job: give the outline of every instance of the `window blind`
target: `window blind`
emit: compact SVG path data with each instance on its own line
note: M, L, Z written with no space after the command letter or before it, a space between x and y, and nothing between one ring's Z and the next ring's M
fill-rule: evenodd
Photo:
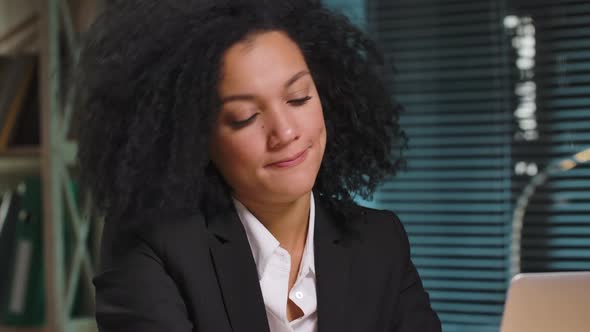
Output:
M590 166L587 160L590 154L590 49L590 3L584 1L482 0L365 0L326 0L327 5L348 15L375 38L397 69L388 82L395 87L395 97L406 109L400 121L410 138L407 171L386 182L368 205L393 210L399 215L409 233L413 257L436 309L442 319L444 331L498 331L510 274L512 224L516 203L525 188L541 176L548 176L534 190L524 212L520 259L522 272L590 270Z
M506 13L503 4L497 1L413 1L367 1L368 25L389 58L393 59L397 70L391 82L395 87L396 97L406 109L400 120L409 136L408 171L386 183L376 195L375 202L377 206L395 211L404 223L412 244L412 255L443 324L444 331L496 331L500 322L509 272L507 259L511 202L511 150L512 130L510 49L501 23Z
M549 174L546 181L538 186L526 209L522 233L522 272L533 272L590 270L590 166L584 153L590 146L590 2L578 1L520 0L514 4L518 18L529 18L534 29L535 51L534 81L536 85L536 119L539 139L531 141L516 141L513 159L531 165L538 165L538 169L542 170L552 163L569 160L575 163ZM515 195L530 178L516 174L514 183Z
M407 109L401 117L401 124L409 136L408 169L383 185L373 198L372 206L393 210L399 215L409 234L413 259L430 294L433 306L442 320L444 331L498 331L509 274L508 258L511 203L511 149L512 131L510 45L502 25L505 9L501 2L488 0L467 1L401 0L393 2L371 0L361 5L366 17L366 28L378 42L388 58L393 59L396 70L388 82L395 87L395 98ZM349 11L351 7L339 6Z

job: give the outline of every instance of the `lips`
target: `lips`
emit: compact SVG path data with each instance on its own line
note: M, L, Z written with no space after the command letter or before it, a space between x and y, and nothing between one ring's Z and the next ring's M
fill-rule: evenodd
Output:
M297 165L304 161L307 155L308 150L306 147L306 149L293 156L267 165L267 167L271 167L282 168L292 167Z

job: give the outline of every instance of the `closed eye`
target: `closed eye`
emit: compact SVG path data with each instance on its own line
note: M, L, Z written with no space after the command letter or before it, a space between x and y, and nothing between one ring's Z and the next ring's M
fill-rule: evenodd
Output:
M306 96L306 97L298 99L295 99L287 101L287 103L293 106L301 106L307 103L312 97L310 96Z
M231 125L235 128L240 128L245 126L254 120L258 115L258 113L256 113L244 120L234 121L231 122Z

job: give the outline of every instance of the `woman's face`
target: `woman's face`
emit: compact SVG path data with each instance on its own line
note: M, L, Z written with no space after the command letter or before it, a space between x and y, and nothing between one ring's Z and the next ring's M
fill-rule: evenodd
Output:
M213 132L211 150L212 161L232 189L235 196L241 201L249 201L286 203L294 200L310 192L314 184L324 153L326 141L326 132L320 99L306 63L298 46L285 33L273 31L258 34L246 41L240 42L229 48L224 55L219 88L219 95L222 102L219 117Z

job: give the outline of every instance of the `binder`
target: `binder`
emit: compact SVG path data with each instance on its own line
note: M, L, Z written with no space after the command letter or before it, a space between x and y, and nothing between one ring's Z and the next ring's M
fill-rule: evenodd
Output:
M2 293L6 296L0 309L0 325L11 326L42 326L45 322L44 304L45 300L44 291L44 282L42 248L42 225L41 182L39 177L26 179L19 184L15 195L19 202L15 215L9 216L12 220L7 220L8 225L14 223L13 241L11 250L12 257L6 273L8 273L6 291Z
M8 301L8 292L10 288L12 267L14 263L13 256L14 258L15 238L18 212L20 208L19 201L19 197L12 190L2 193L2 201L0 204L0 317L2 317Z

